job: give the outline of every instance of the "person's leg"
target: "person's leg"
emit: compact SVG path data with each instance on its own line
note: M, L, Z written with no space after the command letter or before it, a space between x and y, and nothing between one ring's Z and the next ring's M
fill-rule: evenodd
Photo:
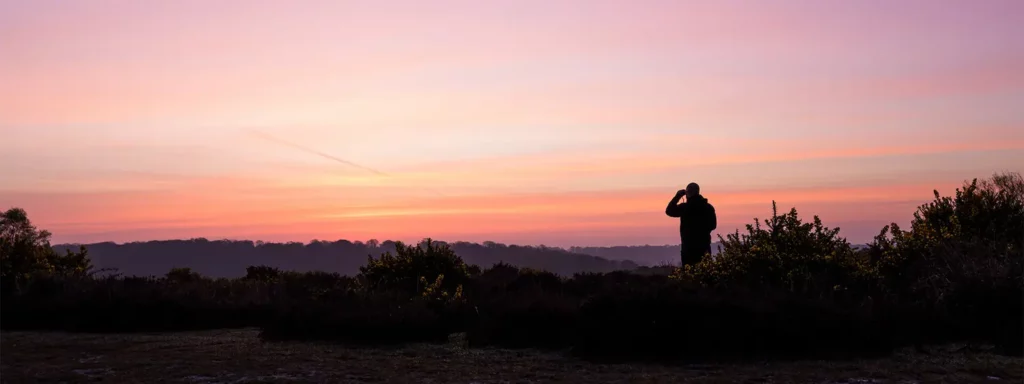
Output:
M701 260L703 251L698 247L689 247L683 247L681 253L681 266L689 265L693 265L697 263Z
M684 247L681 253L681 258L683 265L688 264L696 264L702 261L709 256L711 252L711 248L710 244L702 244Z

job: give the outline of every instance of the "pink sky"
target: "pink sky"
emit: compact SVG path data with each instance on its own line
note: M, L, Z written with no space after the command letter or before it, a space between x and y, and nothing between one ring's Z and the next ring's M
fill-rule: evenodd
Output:
M916 206L930 200L932 188L949 195L963 180L1024 168L1024 26L1020 1L775 1L507 1L375 2L333 1L222 1L115 1L0 2L0 208L20 206L59 242L125 241L199 237L279 241L396 239L414 241L423 238L568 246L678 243L677 223L662 212L675 190L695 180L718 210L721 234L769 214L772 199L839 228L852 242L865 242L887 222L907 223ZM386 173L378 175L257 137L251 128Z

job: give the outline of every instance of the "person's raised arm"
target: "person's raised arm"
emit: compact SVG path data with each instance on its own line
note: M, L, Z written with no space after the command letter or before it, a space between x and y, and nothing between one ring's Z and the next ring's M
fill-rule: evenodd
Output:
M667 205L665 212L669 217L681 217L681 207L678 203L685 194L685 190L679 190L676 194Z

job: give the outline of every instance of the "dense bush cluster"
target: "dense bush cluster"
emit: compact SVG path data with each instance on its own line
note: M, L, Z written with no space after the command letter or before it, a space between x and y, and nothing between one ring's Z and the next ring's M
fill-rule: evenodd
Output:
M842 356L883 354L901 345L964 341L994 344L1003 352L1021 354L1024 229L1024 180L1016 173L964 184L952 198L935 194L935 200L919 208L909 230L887 225L867 249L856 250L834 229L824 227L818 217L805 224L795 210L747 226L746 231L726 235L720 255L684 269L659 268L566 276L500 263L483 269L465 262L449 246L428 240L415 246L397 245L394 252L370 258L357 276L282 271L268 266L250 266L242 279L211 279L181 267L159 277L100 276L92 272L85 251L60 255L45 252L48 234L31 226L22 210L5 212L0 243L3 287L1 324L4 329L55 329L116 332L260 326L264 340L327 340L365 344L445 341L452 333L466 333L469 346L570 349L574 354L592 359L629 359Z
M62 255L51 248L49 241L51 233L45 230L39 230L32 224L24 210L19 208L12 208L0 214L0 288L4 292L17 291L26 284L31 283L36 277L61 276L81 276L89 273L93 269L87 255L87 251L83 246L78 253L67 250L66 254Z
M816 215L811 223L805 223L799 218L795 208L780 216L773 201L773 217L764 220L765 228L758 222L746 226L747 234L733 233L722 240L723 249L717 257L697 264L681 272L707 285L725 288L764 291L783 291L804 297L823 298L838 298L852 292L860 300L870 292L866 289L871 279L868 266L846 240L838 235L839 230L825 227Z

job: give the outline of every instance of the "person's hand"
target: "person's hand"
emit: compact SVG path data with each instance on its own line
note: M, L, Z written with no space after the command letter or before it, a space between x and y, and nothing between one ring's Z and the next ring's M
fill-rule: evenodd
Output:
M678 190L676 194L677 197L681 197L686 195L686 190L684 189L680 189L682 190Z

